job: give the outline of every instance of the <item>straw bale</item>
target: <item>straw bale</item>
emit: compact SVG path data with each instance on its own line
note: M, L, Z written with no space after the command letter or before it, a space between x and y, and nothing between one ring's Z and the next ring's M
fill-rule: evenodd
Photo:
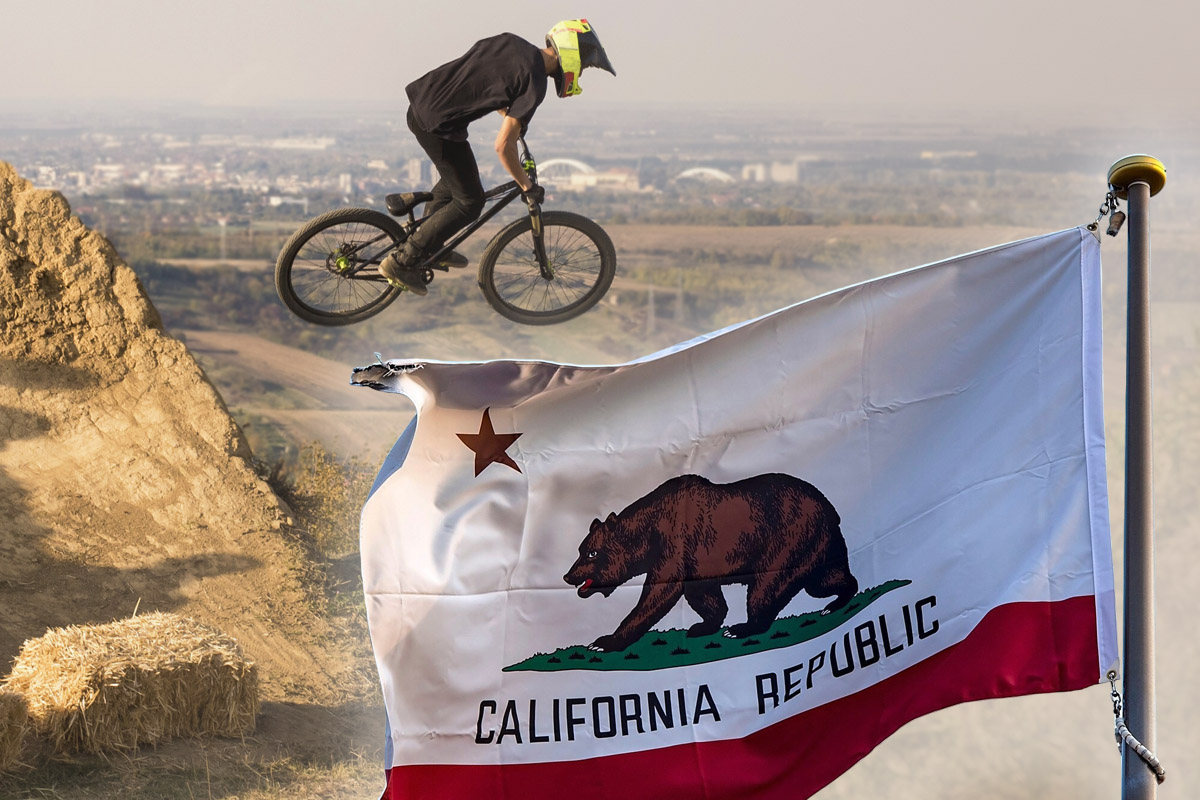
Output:
M26 702L21 695L5 691L0 691L0 774L8 771L18 764L29 726Z
M101 625L75 626L50 630L39 638L26 641L16 659L6 689L25 695L34 729L62 752L100 752L156 743L170 737L203 735L238 736L252 731L259 706L257 667L245 658L234 639L175 614L153 613Z

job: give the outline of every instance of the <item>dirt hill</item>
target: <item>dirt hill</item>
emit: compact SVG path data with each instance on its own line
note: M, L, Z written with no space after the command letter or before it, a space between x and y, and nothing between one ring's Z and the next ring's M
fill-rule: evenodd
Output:
M138 281L104 237L84 227L58 192L37 190L0 161L0 672L5 672L22 641L52 626L107 621L141 610L175 610L232 634L262 667L266 699L328 700L341 660L328 656L321 622L310 610L299 577L301 554L284 534L289 512L251 466L248 445L218 395L184 345L168 335Z

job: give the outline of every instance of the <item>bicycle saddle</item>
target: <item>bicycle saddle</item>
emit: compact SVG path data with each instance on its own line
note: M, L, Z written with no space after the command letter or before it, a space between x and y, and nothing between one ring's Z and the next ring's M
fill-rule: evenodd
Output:
M432 200L433 196L431 192L406 192L389 194L385 198L385 203L389 213L395 216L401 216L409 213L416 205Z

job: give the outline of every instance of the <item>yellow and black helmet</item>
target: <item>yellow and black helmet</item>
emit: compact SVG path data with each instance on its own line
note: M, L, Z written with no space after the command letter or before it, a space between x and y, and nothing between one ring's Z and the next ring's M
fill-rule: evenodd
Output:
M616 75L595 31L585 18L560 21L546 34L546 44L554 49L559 61L559 70L553 75L558 95L564 97L580 94L579 75L584 68L595 66Z

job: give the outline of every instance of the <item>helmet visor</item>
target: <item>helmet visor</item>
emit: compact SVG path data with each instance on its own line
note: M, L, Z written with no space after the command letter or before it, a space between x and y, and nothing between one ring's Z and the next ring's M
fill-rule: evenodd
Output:
M587 68L592 67L602 69L615 76L616 74L594 29L589 26L588 31L578 34L579 46L579 51L581 59L581 68Z
M559 68L553 75L557 92L560 98L579 94L583 91L579 84L579 77L583 69L590 66L601 68L615 75L614 71L592 28L586 19L564 20L555 26L547 33L546 40L547 44L553 47L559 62Z

